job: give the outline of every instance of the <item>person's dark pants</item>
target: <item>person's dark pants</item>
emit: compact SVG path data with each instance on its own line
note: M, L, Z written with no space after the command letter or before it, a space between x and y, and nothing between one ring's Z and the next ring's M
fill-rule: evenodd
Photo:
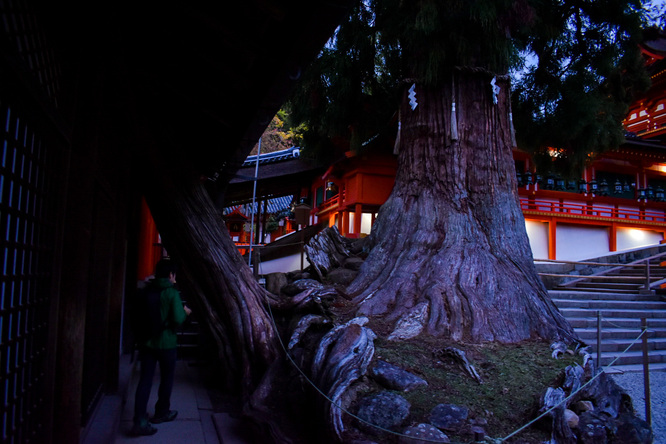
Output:
M155 408L155 416L161 416L167 413L170 407L170 399L173 387L176 361L177 352L175 348L162 350L156 349L144 348L140 353L140 377L136 392L134 411L134 422L139 423L148 418L147 413L147 406L151 390L156 364L159 363L160 367L160 383L158 391L158 398Z

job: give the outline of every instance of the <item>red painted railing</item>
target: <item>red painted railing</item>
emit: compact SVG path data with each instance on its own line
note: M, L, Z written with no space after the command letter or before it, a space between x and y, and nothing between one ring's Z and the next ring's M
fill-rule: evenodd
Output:
M527 197L520 197L521 209L526 212L552 213L553 216L569 216L573 217L580 216L584 216L609 219L609 221L620 221L624 222L641 221L648 221L658 223L666 223L666 212L658 209L624 208L607 204L599 203L595 203L530 199Z
M325 201L320 204L317 210L318 213L322 213L327 211L333 208L340 206L344 200L344 191L339 193L331 198Z

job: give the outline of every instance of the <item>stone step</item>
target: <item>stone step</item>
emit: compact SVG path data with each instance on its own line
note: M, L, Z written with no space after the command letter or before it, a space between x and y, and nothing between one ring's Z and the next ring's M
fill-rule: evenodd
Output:
M640 327L634 328L608 328L607 323L603 323L601 333L602 341L606 341L611 339L622 340L630 339L630 342L638 337L641 331ZM596 323L594 327L584 328L574 328L575 331L581 339L589 345L596 344L597 334ZM662 338L666 338L666 328L657 328L649 325L647 335L649 340Z
M624 269L610 274L612 275L627 276L645 276L645 269ZM666 270L664 267L654 268L651 267L650 272L650 276L666 276Z
M643 277L639 279L629 276L609 276L601 278L594 278L592 277L584 281L577 284L579 286L584 283L596 284L594 286L611 289L611 285L620 284L629 288L630 286L642 288L645 284L645 278ZM651 283L662 280L664 277L655 276L651 276L650 281Z
M637 294L637 293L588 291L581 289L563 289L559 290L550 290L549 294L553 300L557 299L561 300L568 299L605 300L638 301L653 301L657 302L662 301L661 296L654 294Z
M614 290L635 291L637 292L639 290L644 286L643 282L637 283L619 283L597 282L584 281L584 282L575 283L577 288L592 289Z
M559 286L554 289L549 291L559 291L576 292L589 293L608 294L612 294L635 295L640 293L640 289L608 289L600 287L596 288L571 286Z
M642 338L634 343L635 338L633 339L602 339L601 346L602 352L614 352L623 351L631 346L630 350L642 350ZM648 337L647 345L649 353L656 351L666 351L666 337L654 337L652 338Z
M580 298L578 299L552 299L559 309L568 308L579 308L617 310L622 310L626 309L633 310L637 309L650 310L662 310L666 312L666 302L656 301L637 301L627 300L623 301L613 300L589 300Z
M617 363L611 367L603 367L604 372L611 374L633 373L638 372L643 372L643 364L619 365ZM666 363L657 363L649 365L649 371L666 371Z
M601 352L601 365L604 366L610 365L616 358L618 358L616 362L622 365L643 364L643 355L641 350L635 351L631 350L623 353L621 352ZM651 364L666 364L666 351L662 350L656 350L658 351L653 351L648 354L648 362ZM591 355L596 358L596 352Z
M593 315L596 319L597 311L604 318L614 322L614 319L630 318L640 321L641 318L654 319L662 319L666 322L666 310L642 309L624 309L602 308L598 309L584 308L560 308L560 311L567 319L572 318L585 318Z
M634 335L629 338L622 339L603 337L602 334L601 345L602 352L621 352L630 347L629 350L634 351L642 351L642 338L637 340L638 335L634 330ZM649 353L660 351L666 351L666 338L662 337L648 337L648 349ZM594 336L591 341L586 341L586 344L590 346L590 350L594 356L596 352L596 331Z
M640 318L631 318L624 317L620 318L616 318L603 320L604 324L603 325L622 329L625 328L640 330L641 326L641 322ZM581 328L596 328L597 322L597 316L577 317L570 317L563 313L571 325L574 329ZM648 328L659 329L666 329L666 318L655 318L648 320Z
M177 333L178 341L178 345L184 345L197 344L199 339L199 331L183 331Z
M597 339L597 313L601 314L602 318L600 366L607 366L615 359L613 366L605 371L617 373L639 371L643 371L642 339L637 339L641 332L641 318L647 318L648 331L647 340L650 370L666 370L666 302L660 294L648 293L643 295L645 269L628 267L596 279L592 276L572 276L572 279L584 279L569 286L560 286L548 292L553 301L575 330L581 340L591 347L593 358ZM653 282L666 278L666 267L660 267L658 262L651 262L650 279Z

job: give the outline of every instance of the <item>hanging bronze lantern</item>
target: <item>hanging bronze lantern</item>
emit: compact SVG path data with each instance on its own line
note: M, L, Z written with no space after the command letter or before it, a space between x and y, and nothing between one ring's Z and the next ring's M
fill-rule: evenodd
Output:
M584 179L580 179L578 183L578 189L580 193L587 193L587 183Z
M606 180L604 179L602 179L599 190L601 195L604 196L608 196L609 192L609 186Z
M614 184L614 194L620 194L623 192L623 188L622 184L619 179L616 179L615 183Z

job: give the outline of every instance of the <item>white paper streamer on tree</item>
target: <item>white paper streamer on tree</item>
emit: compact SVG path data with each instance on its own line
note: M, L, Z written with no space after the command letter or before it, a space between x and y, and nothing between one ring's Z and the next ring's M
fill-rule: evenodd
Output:
M410 87L408 96L409 100L409 104L413 112L418 105L416 98L415 86L417 86L414 84Z
M451 111L451 122L450 120L451 128L451 141L457 141L458 139L457 118L456 111L455 90L455 86L454 79L452 76L452 81L451 96L452 100Z
M490 83L491 85L493 97L493 102L496 106L498 103L498 95L500 91L500 87L496 84L496 77L493 77L493 78Z

